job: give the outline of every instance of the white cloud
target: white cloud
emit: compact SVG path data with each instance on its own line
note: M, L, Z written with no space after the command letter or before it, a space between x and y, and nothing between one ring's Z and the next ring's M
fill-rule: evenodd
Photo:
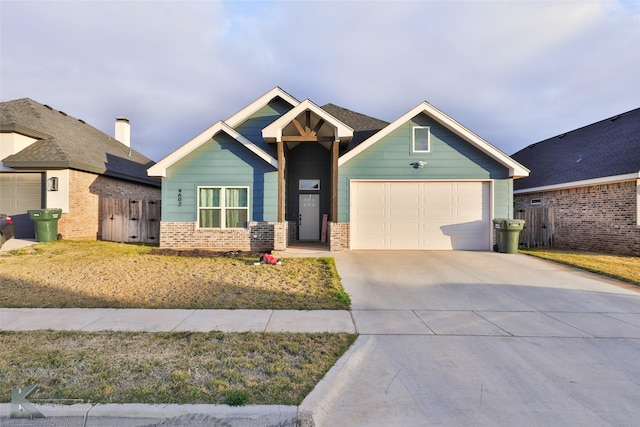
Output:
M309 98L320 105L330 102L391 121L426 99L509 154L540 139L637 107L640 85L637 71L640 67L640 8L634 2L596 1L524 1L431 1L377 2L371 1L227 2L209 1L65 2L2 2L0 99L4 100L28 96L83 119L111 134L115 115L127 115L132 120L133 146L156 161L216 121L227 117L278 84L299 99Z

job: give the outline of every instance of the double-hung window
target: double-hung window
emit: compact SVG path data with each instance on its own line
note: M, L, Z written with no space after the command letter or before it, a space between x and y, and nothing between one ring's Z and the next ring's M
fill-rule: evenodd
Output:
M412 153L426 153L430 152L430 126L417 126L413 128L413 134Z
M246 228L249 216L248 195L249 191L248 187L198 187L198 222L200 228Z

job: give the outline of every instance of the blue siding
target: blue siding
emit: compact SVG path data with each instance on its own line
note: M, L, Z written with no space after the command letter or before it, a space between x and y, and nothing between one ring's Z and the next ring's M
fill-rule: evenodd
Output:
M509 176L508 169L466 141L424 114L419 114L361 153L340 167L338 189L338 221L349 222L349 180L354 179L472 179L495 180L494 193L494 211L496 215L510 213L512 202L512 193L506 190L512 188L512 180ZM429 153L412 153L412 131L414 126L429 126L431 135ZM418 161L426 161L426 166L421 169L414 169L411 164Z
M287 112L293 107L288 103L279 98L275 98L247 119L235 127L235 130L261 148L275 157L277 156L275 143L270 145L265 142L262 137L262 129L266 127Z
M162 220L173 222L196 222L197 186L247 186L250 190L250 218L254 221L275 221L277 217L277 170L232 138L222 132L171 166L162 182ZM180 203L177 196L181 197Z

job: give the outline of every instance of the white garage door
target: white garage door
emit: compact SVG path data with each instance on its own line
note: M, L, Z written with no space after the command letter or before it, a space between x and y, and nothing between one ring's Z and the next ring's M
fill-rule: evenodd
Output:
M414 250L419 249L442 250L489 250L491 234L490 205L490 182L406 181L379 182L375 181L351 181L350 222L350 249L399 249Z

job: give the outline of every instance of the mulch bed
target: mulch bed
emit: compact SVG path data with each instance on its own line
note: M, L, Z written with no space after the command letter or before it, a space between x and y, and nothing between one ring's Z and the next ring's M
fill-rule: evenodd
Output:
M270 253L270 251L259 252L251 251L219 251L203 249L152 249L149 253L153 255L177 256L206 258L253 258L260 259L261 255L266 253Z

